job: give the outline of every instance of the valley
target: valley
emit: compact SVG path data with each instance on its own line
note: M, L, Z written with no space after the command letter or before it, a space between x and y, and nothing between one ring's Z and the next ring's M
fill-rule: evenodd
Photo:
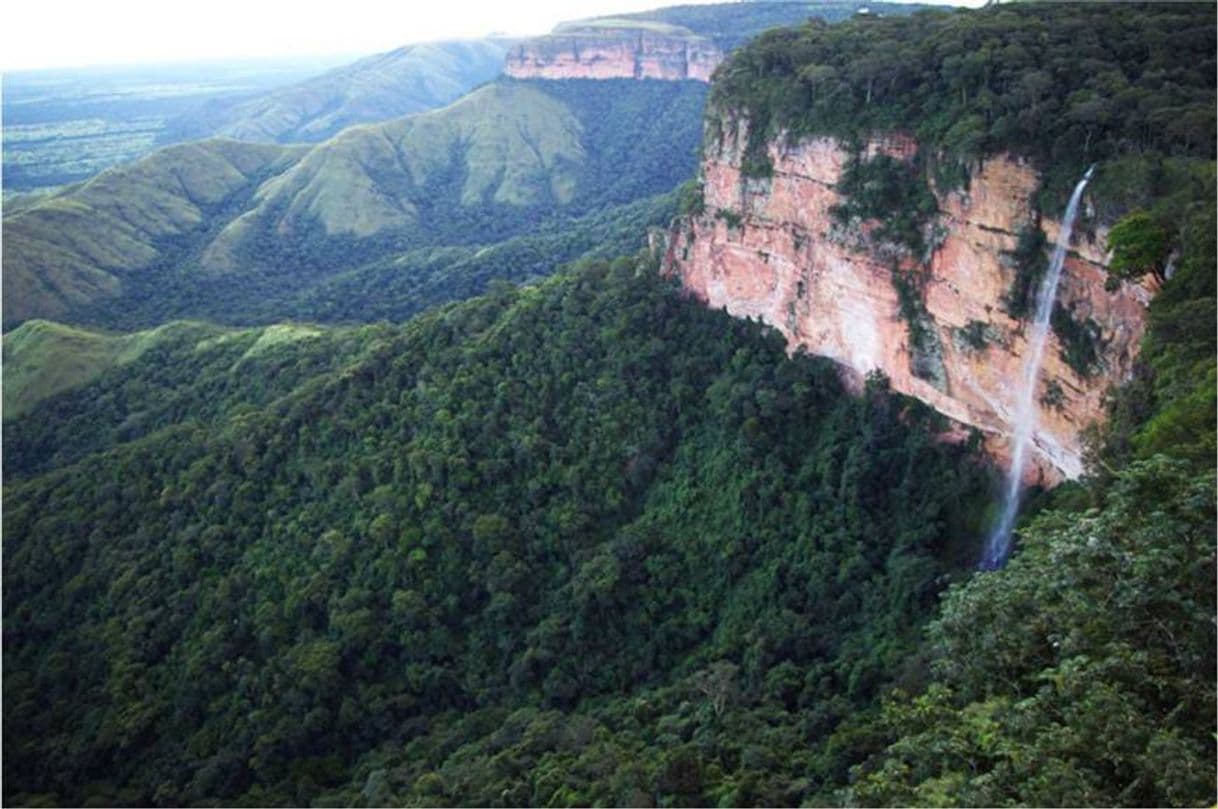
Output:
M3 217L3 798L10 805L1196 806L1214 803L1218 445L1218 220L1214 6L1202 4L990 4L983 8L760 2L679 6L560 22L548 34L417 44L181 111L166 144L60 188L5 197ZM986 555L996 529L1010 545Z

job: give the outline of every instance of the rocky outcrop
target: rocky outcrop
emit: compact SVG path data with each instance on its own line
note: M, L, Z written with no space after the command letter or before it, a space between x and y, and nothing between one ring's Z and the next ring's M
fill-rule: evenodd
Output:
M834 359L855 381L874 370L886 374L894 389L919 398L961 424L981 430L993 455L1005 461L1030 326L1006 313L1003 300L1017 274L1013 257L1021 229L1040 227L1052 246L1060 223L1035 217L1033 199L1041 180L1032 166L1010 155L995 156L974 170L967 190L935 191L939 212L925 229L930 247L921 257L873 238L877 222L841 223L832 210L844 200L836 188L850 154L834 139L775 140L767 146L774 174L766 179L747 178L741 170L748 121L728 119L706 141L703 168L705 213L677 220L665 241L664 271L678 277L691 295L740 317L756 317L782 332L791 347ZM1038 422L1033 436L1034 462L1025 474L1032 480L1050 484L1082 473L1082 429L1102 417L1105 391L1128 376L1143 333L1150 288L1126 282L1113 292L1105 291L1105 228L1096 222L1084 222L1076 229L1057 302L1098 333L1096 363L1083 375L1064 359L1062 342L1052 334L1040 377ZM892 136L873 140L862 147L869 155L884 154L908 160L918 148L912 139ZM908 301L904 307L894 276L917 279L919 340L912 346Z
M504 74L516 78L568 79L604 79L621 78L708 81L723 57L721 50L710 40L696 35L684 28L655 25L644 27L598 23L584 27L577 25L561 26L552 34L527 41L511 49L506 56Z

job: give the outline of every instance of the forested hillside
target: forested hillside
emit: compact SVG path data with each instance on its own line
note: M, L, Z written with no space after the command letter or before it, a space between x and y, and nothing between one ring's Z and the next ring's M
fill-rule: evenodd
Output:
M969 561L987 480L964 450L939 443L940 418L873 381L862 399L844 394L829 363L784 355L780 339L679 298L647 268L622 260L584 267L535 289L509 289L393 327L372 327L257 348L258 334L168 344L55 401L54 422L89 429L42 430L37 452L18 439L14 467L51 470L7 485L5 557L5 789L7 800L307 803L313 800L498 802L504 788L519 802L633 802L641 795L684 801L798 800L843 763L822 749L790 758L796 739L820 737L895 679L916 682L915 636L948 572ZM584 761L547 777L528 763L541 756ZM513 747L512 767L455 763ZM30 416L7 425L6 444L37 429Z

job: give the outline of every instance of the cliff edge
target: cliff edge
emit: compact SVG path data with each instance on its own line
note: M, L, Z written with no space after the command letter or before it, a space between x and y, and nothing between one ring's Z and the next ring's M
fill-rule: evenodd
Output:
M1005 153L989 157L974 169L965 187L945 189L927 185L937 209L920 228L925 239L920 253L896 241L882 220L850 215L850 200L841 190L849 172L879 160L917 173L918 144L911 138L892 134L850 147L830 137L771 139L766 146L770 177L745 176L748 119L727 114L709 122L702 166L704 211L676 220L665 241L662 268L696 298L739 317L756 317L782 332L791 348L834 359L856 380L876 370L888 376L894 389L921 399L961 424L980 430L992 455L1006 461L1029 327L1012 302L1029 242L1040 252L1056 240L1059 222L1035 214L1040 175L1029 163ZM1030 481L1050 484L1082 474L1082 429L1103 416L1103 400L1109 387L1128 378L1145 329L1151 287L1135 283L1106 284L1105 225L1086 218L1074 235L1058 293L1055 326L1040 374Z
M660 23L606 19L559 25L551 34L526 41L508 51L505 61L504 74L512 78L571 79L608 79L619 78L709 81L714 70L723 59L723 53L715 43L682 27Z

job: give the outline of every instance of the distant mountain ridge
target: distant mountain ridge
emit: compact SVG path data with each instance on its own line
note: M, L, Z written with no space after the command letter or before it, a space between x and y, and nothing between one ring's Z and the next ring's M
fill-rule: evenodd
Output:
M175 122L165 140L216 135L257 142L321 142L352 125L381 121L445 106L480 84L492 80L501 72L504 55L513 42L509 39L491 38L421 43L370 56L299 83L259 94L246 100L216 102Z
M711 40L724 52L732 51L766 30L803 23L810 18L818 18L827 23L834 23L851 18L863 11L873 16L891 16L906 15L934 7L919 3L865 2L823 2L759 0L755 2L741 2L667 6L648 11L612 15L615 19L637 23L651 22L683 27L697 35Z
M35 317L113 328L144 328L179 317L209 317L233 324L286 316L267 303L284 296L297 300L312 283L421 247L487 246L533 232L549 221L589 215L670 191L693 172L705 86L694 82L524 82L505 79L482 88L445 109L352 128L314 147L247 143L219 138L171 147L57 194L30 201L4 219L5 328Z

